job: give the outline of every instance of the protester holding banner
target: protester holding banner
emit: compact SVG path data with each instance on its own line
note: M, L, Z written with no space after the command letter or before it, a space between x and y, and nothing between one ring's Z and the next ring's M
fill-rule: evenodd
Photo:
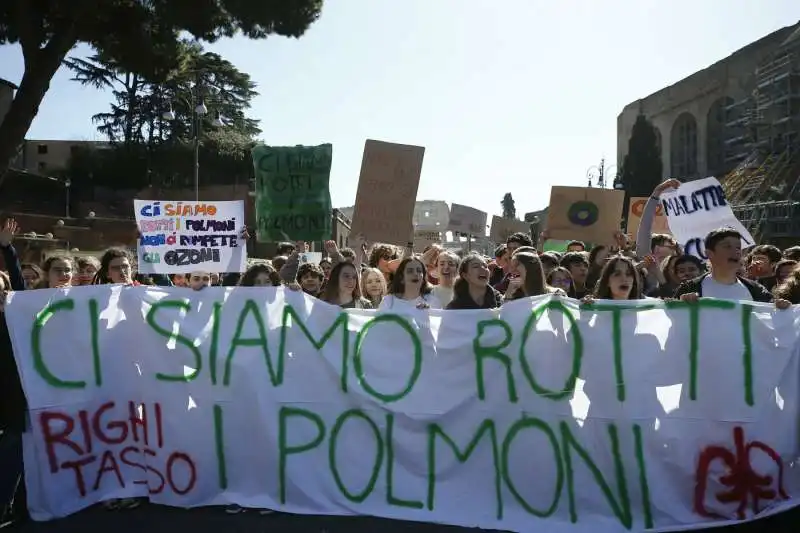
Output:
M544 272L539 258L534 251L522 251L521 247L515 251L511 258L511 263L513 271L518 275L510 280L504 296L504 301L511 301L523 298L547 294L551 292L546 285Z
M386 280L381 271L376 268L367 267L361 271L361 289L362 295L369 300L373 308L377 309L388 292Z
M460 258L456 253L449 251L442 251L437 254L435 267L436 273L435 279L439 282L433 286L432 294L445 307L454 299L454 283L459 271Z
M73 284L74 261L71 257L64 255L52 255L45 260L42 264L42 269L44 273L44 278L37 288L62 288L71 287Z
M356 267L351 263L345 261L337 263L333 268L327 281L324 289L320 297L321 300L331 304L336 305L344 309L372 309L372 305L370 301L362 297L359 273Z
M623 255L615 255L605 264L592 294L584 297L583 303L592 303L596 300L636 300L643 299L641 278L633 260Z
M737 275L742 262L741 235L738 231L728 228L722 228L707 234L704 244L705 252L708 256L711 267L710 273L704 274L697 278L682 283L675 293L675 297L685 301L696 301L700 298L705 297L737 301L775 302L776 307L783 309L787 308L791 305L789 301L780 298L775 299L772 294L757 282Z
M470 253L463 258L458 267L458 276L453 286L453 299L447 304L446 309L453 310L478 309L491 309L500 307L504 301L502 295L489 284L490 272L486 260L478 254Z
M390 283L388 295L383 298L379 309L384 310L388 309L397 310L427 309L431 308L436 309L442 309L441 302L432 294L433 286L428 282L426 267L420 258L411 256L402 259Z
M100 260L100 268L97 273L94 280L93 284L113 284L138 285L139 283L133 280L130 254L125 250L121 248L110 248L104 252Z
M259 263L249 267L239 280L238 285L245 287L267 287L271 286L276 287L282 284L280 276L273 266L265 263Z

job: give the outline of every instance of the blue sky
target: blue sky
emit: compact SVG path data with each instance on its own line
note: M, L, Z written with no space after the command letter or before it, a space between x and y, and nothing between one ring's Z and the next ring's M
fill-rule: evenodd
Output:
M260 93L251 114L260 119L265 143L276 145L334 143L331 191L335 207L354 203L364 141L368 138L426 146L426 152L418 198L463 203L499 215L503 193L512 192L519 214L546 206L551 185L585 185L587 169L605 156L609 165L616 164L616 118L624 105L683 78L772 31L800 20L800 3L795 0L507 0L492 3L473 0L326 0L322 18L299 40L275 38L258 42L235 38L210 46L255 79ZM108 96L70 81L68 72L58 72L27 137L34 139L100 139L91 122L90 115L107 109ZM18 83L22 73L22 56L17 46L0 46L0 76ZM71 55L87 55L88 48L77 48Z

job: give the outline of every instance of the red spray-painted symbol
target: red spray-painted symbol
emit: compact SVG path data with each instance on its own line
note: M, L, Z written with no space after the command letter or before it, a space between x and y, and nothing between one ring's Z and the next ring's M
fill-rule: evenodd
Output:
M733 430L734 452L723 446L708 446L701 453L698 459L696 473L696 482L694 498L694 509L697 514L710 518L728 518L708 510L706 506L706 494L711 467L717 459L724 465L726 472L718 478L718 482L729 488L713 494L716 501L724 504L737 503L736 516L740 520L745 518L748 507L756 514L761 511L761 502L788 498L783 485L783 461L774 449L759 440L745 443L744 430L736 426ZM774 478L770 475L761 475L754 471L751 461L751 453L754 449L763 452L776 464L778 469L777 486L773 488Z

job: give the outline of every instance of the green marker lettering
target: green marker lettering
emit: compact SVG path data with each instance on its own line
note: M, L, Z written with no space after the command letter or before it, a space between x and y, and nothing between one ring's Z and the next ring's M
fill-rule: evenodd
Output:
M218 302L214 302L212 310L211 319L212 326L210 335L209 358L209 369L211 384L216 386L217 382L217 370L218 350L222 303Z
M623 462L620 452L617 428L614 424L608 424L608 431L612 456L615 467L615 473L619 502L615 499L612 490L604 478L602 473L587 451L580 445L566 422L561 422L560 425L564 458L567 475L567 488L570 518L573 523L577 523L578 517L575 502L575 484L572 457L573 451L581 459L591 473L609 505L613 513L626 529L630 529L633 522L629 495Z
M639 472L639 481L642 499L642 504L645 526L646 529L652 529L654 526L652 515L649 485L644 455L644 449L642 439L641 429L638 424L634 424L632 428L634 437L635 455Z
M229 386L231 375L232 360L239 347L254 347L261 348L266 362L272 385L277 386L281 384L283 379L283 365L282 354L279 354L279 360L277 364L277 373L274 367L269 349L265 325L258 304L252 300L247 300L238 318L236 327L226 359L223 378L223 386ZM259 336L252 338L243 337L245 327L247 319L251 314Z
M289 407L282 407L279 412L278 450L279 454L279 486L280 500L282 504L286 504L286 480L287 460L289 455L300 454L307 452L319 446L324 440L326 431L323 419L317 414L312 411L299 408ZM288 445L288 421L292 418L301 418L310 422L316 427L317 435L309 441L303 444L293 445Z
M505 367L508 397L511 403L516 403L518 399L511 364L511 358L502 351L510 345L513 337L512 330L506 322L498 319L491 319L478 322L476 335L473 341L473 353L475 357L478 396L481 401L486 399L484 376L484 359L490 358L498 361ZM481 339L486 330L494 325L503 329L504 337L500 344L489 346L481 345Z
M744 392L745 400L748 406L754 406L753 376L752 333L752 318L754 310L754 306L749 304L741 304L741 324L743 335L743 342L744 346L742 363L743 363Z
M550 300L534 310L524 327L520 345L519 358L523 373L534 392L538 395L556 401L566 399L572 396L580 372L583 353L583 340L577 321L564 304L557 300ZM559 391L552 391L538 384L525 356L525 349L529 336L544 313L550 309L559 311L568 319L573 346L572 367L570 375L566 379L563 389Z
M499 462L500 456L495 425L493 420L485 418L463 452L448 434L436 423L428 424L428 444L427 448L428 460L428 470L427 509L431 511L435 509L435 490L437 470L436 457L436 442L438 436L446 443L455 456L458 464L464 464L471 456L484 436L488 433L492 449L496 505L496 518L500 521L503 517L503 506L501 480L502 476Z
M695 302L671 301L666 302L667 309L677 309L686 308L689 312L690 336L689 365L689 396L691 400L695 401L697 397L698 365L699 341L699 317L700 309L735 309L736 303L724 300L708 299L703 298Z
M633 306L612 305L599 303L586 304L582 309L592 310L598 312L611 312L612 316L612 336L613 356L616 385L616 393L618 401L625 402L626 394L622 350L622 331L621 320L623 311L632 310L638 311L655 308L655 305Z
M101 359L99 347L99 326L100 316L99 307L96 299L93 298L89 300L89 307L91 331L91 344L95 384L98 388L102 386L102 380Z
M287 334L290 328L297 327L317 351L321 351L325 345L333 336L337 328L342 328L342 338L340 347L342 358L340 377L340 387L343 392L347 392L348 357L350 334L348 327L349 323L349 315L343 312L338 315L336 319L319 340L315 339L293 307L287 304L283 310L279 346L279 376L283 377L283 364L286 354Z
M382 314L368 321L358 333L355 343L355 351L353 363L356 376L365 392L384 403L392 403L400 400L407 396L413 388L421 373L422 365L422 344L416 333L406 320L395 314ZM367 381L363 366L362 357L363 344L369 331L375 326L382 323L395 323L411 338L413 346L413 360L414 366L403 390L394 394L385 394L374 389Z
M383 461L384 453L384 444L382 435L378 426L365 412L359 409L351 409L340 415L332 427L329 438L329 465L336 485L343 496L354 503L362 503L373 491L377 481ZM375 437L376 452L371 474L364 488L355 494L351 493L342 481L336 459L336 453L339 433L344 425L351 418L357 418L366 422ZM359 442L360 450L364 451L363 442Z
M218 484L220 489L224 491L228 487L224 437L224 429L223 414L222 407L216 403L213 407L215 452L218 466Z
M407 500L394 496L393 484L394 462L394 441L393 436L394 416L390 413L386 413L386 435L387 457L386 480L387 485L386 496L386 502L390 505L414 509L421 509L425 506L422 501L414 500Z
M34 323L31 330L31 347L33 363L34 368L44 381L52 387L70 389L80 389L86 387L86 382L81 380L63 380L54 375L49 369L45 363L41 345L41 341L42 331L47 322L58 312L63 311L73 311L75 307L75 302L72 298L68 298L50 303L35 316Z
M559 445L554 431L541 419L529 417L525 417L514 423L507 433L502 445L501 458L502 475L506 485L517 502L531 515L543 518L551 516L558 508L564 484L564 469ZM548 507L542 510L534 507L523 498L512 479L509 458L511 446L517 435L524 429L535 429L541 431L548 439L553 452L556 469L556 477L553 498Z
M174 342L184 346L194 355L194 361L192 365L193 371L187 375L182 371L180 374L172 375L157 373L156 378L163 381L171 381L190 382L198 377L202 366L202 355L199 349L192 340L182 335L178 332L173 332L173 327L165 328L158 324L155 319L157 313L162 309L177 309L188 313L191 309L191 305L189 301L185 300L172 300L164 299L152 304L146 315L145 320L148 325L159 335L167 339L168 342Z

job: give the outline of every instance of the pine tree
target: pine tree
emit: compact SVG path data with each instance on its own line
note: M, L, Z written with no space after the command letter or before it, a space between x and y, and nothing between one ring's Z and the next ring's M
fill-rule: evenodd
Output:
M502 210L502 214L503 218L516 219L516 211L515 202L513 198L511 193L506 193L503 198L501 202Z
M626 193L626 197L645 197L650 195L655 187L663 180L663 166L654 127L643 114L639 114L634 124L628 146L628 154L624 157L623 167L619 175L619 181Z

